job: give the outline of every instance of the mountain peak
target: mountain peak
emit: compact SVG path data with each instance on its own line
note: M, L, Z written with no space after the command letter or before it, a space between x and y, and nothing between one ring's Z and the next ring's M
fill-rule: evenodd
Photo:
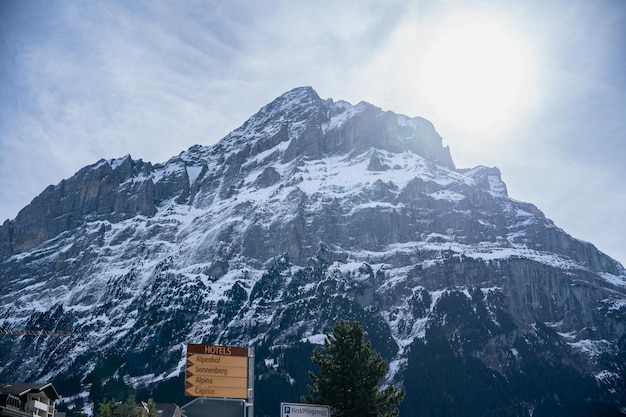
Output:
M332 99L322 100L312 87L297 87L283 94L264 106L240 127L229 134L218 144L216 150L225 154L239 153L248 146L251 153L247 153L246 157L259 153L280 145L284 162L296 157L319 158L325 155L360 153L370 148L385 150L396 153L410 151L449 169L455 169L449 149L442 145L442 140L431 123L420 117L412 118L387 111L363 101L355 105L342 100L336 102Z
M307 109L319 106L323 101L312 87L305 86L307 87L297 87L281 95L268 104L262 107L260 110L252 119L256 119L256 116L264 115L267 117L278 117L283 114L287 114L291 118L295 117L298 112L306 112Z
M295 100L312 99L321 100L317 92L310 86L300 86L302 87L297 87L290 90L278 97L276 100L282 100L280 99L289 100Z

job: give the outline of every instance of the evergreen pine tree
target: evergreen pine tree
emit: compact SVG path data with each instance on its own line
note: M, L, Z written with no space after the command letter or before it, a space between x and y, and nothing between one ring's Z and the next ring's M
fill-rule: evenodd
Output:
M157 413L156 404L155 400L152 398L150 398L147 403L148 407L148 416L151 417L157 417Z
M156 407L156 403L151 397L147 404L148 408L147 412L144 407L139 403L137 403L135 395L131 394L124 403L114 398L108 401L104 400L99 404L96 417L157 417Z
M319 368L319 374L309 371L313 386L307 386L309 394L301 398L306 403L330 405L333 417L395 417L399 415L398 406L404 397L404 389L399 389L392 386L381 389L379 384L388 371L388 364L380 355L372 350L370 342L364 342L364 328L356 321L351 324L347 321L341 320L335 324L332 335L327 335L322 349L315 348L311 359Z

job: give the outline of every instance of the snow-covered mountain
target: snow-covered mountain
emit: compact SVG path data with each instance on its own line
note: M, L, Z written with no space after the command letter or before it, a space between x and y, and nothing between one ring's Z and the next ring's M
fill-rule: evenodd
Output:
M162 400L183 403L185 343L235 344L255 347L257 354L256 415L277 415L279 401L297 401L305 391L310 353L339 317L362 322L374 348L390 361L389 380L404 384L407 390L402 415L569 415L573 412L608 413L626 405L626 271L621 264L555 226L536 206L509 198L498 168L457 169L430 121L383 111L370 104L322 99L309 87L291 90L266 106L214 146L195 146L164 163L154 165L129 157L99 161L40 194L12 220L0 226L0 328L69 331L70 337L1 335L0 343L0 381L53 381L70 405L81 407L105 397L123 397L130 388Z

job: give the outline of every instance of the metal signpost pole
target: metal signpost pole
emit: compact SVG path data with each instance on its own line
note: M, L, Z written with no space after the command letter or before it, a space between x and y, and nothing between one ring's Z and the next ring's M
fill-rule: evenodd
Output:
M247 349L249 354L248 358L249 362L248 367L249 372L248 377L248 400L250 403L246 405L245 409L249 410L247 417L254 417L254 387L255 375L254 371L255 363L255 350L253 346Z

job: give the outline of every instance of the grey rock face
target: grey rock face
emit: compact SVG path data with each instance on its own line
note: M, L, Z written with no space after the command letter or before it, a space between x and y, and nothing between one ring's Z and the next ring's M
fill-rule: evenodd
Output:
M57 185L48 187L27 206L19 212L15 220L5 223L2 227L0 246L0 254L4 259L9 255L26 251L49 239L53 238L64 232L75 228L86 221L104 219L111 221L118 221L140 215L150 216L156 213L154 185L150 177L152 169L151 164L135 161L128 156L116 161L108 161L102 160L91 166L82 169L70 179L63 181Z
M410 378L410 352L433 334L441 334L460 357L473 357L490 369L510 376L525 363L513 354L526 346L539 358L558 356L579 372L594 375L616 390L622 385L618 355L626 321L626 271L618 262L555 226L536 206L509 198L498 168L456 169L448 150L428 120L389 113L369 104L323 100L309 87L292 90L273 101L214 146L195 146L164 163L152 165L129 157L95 163L42 193L13 220L0 226L0 327L72 330L72 336L51 349L53 341L0 340L0 379L72 381L74 392L96 393L116 378L136 388L178 377L185 342L281 346L320 341L338 317L362 320L374 344L393 364L388 380L402 382Z

